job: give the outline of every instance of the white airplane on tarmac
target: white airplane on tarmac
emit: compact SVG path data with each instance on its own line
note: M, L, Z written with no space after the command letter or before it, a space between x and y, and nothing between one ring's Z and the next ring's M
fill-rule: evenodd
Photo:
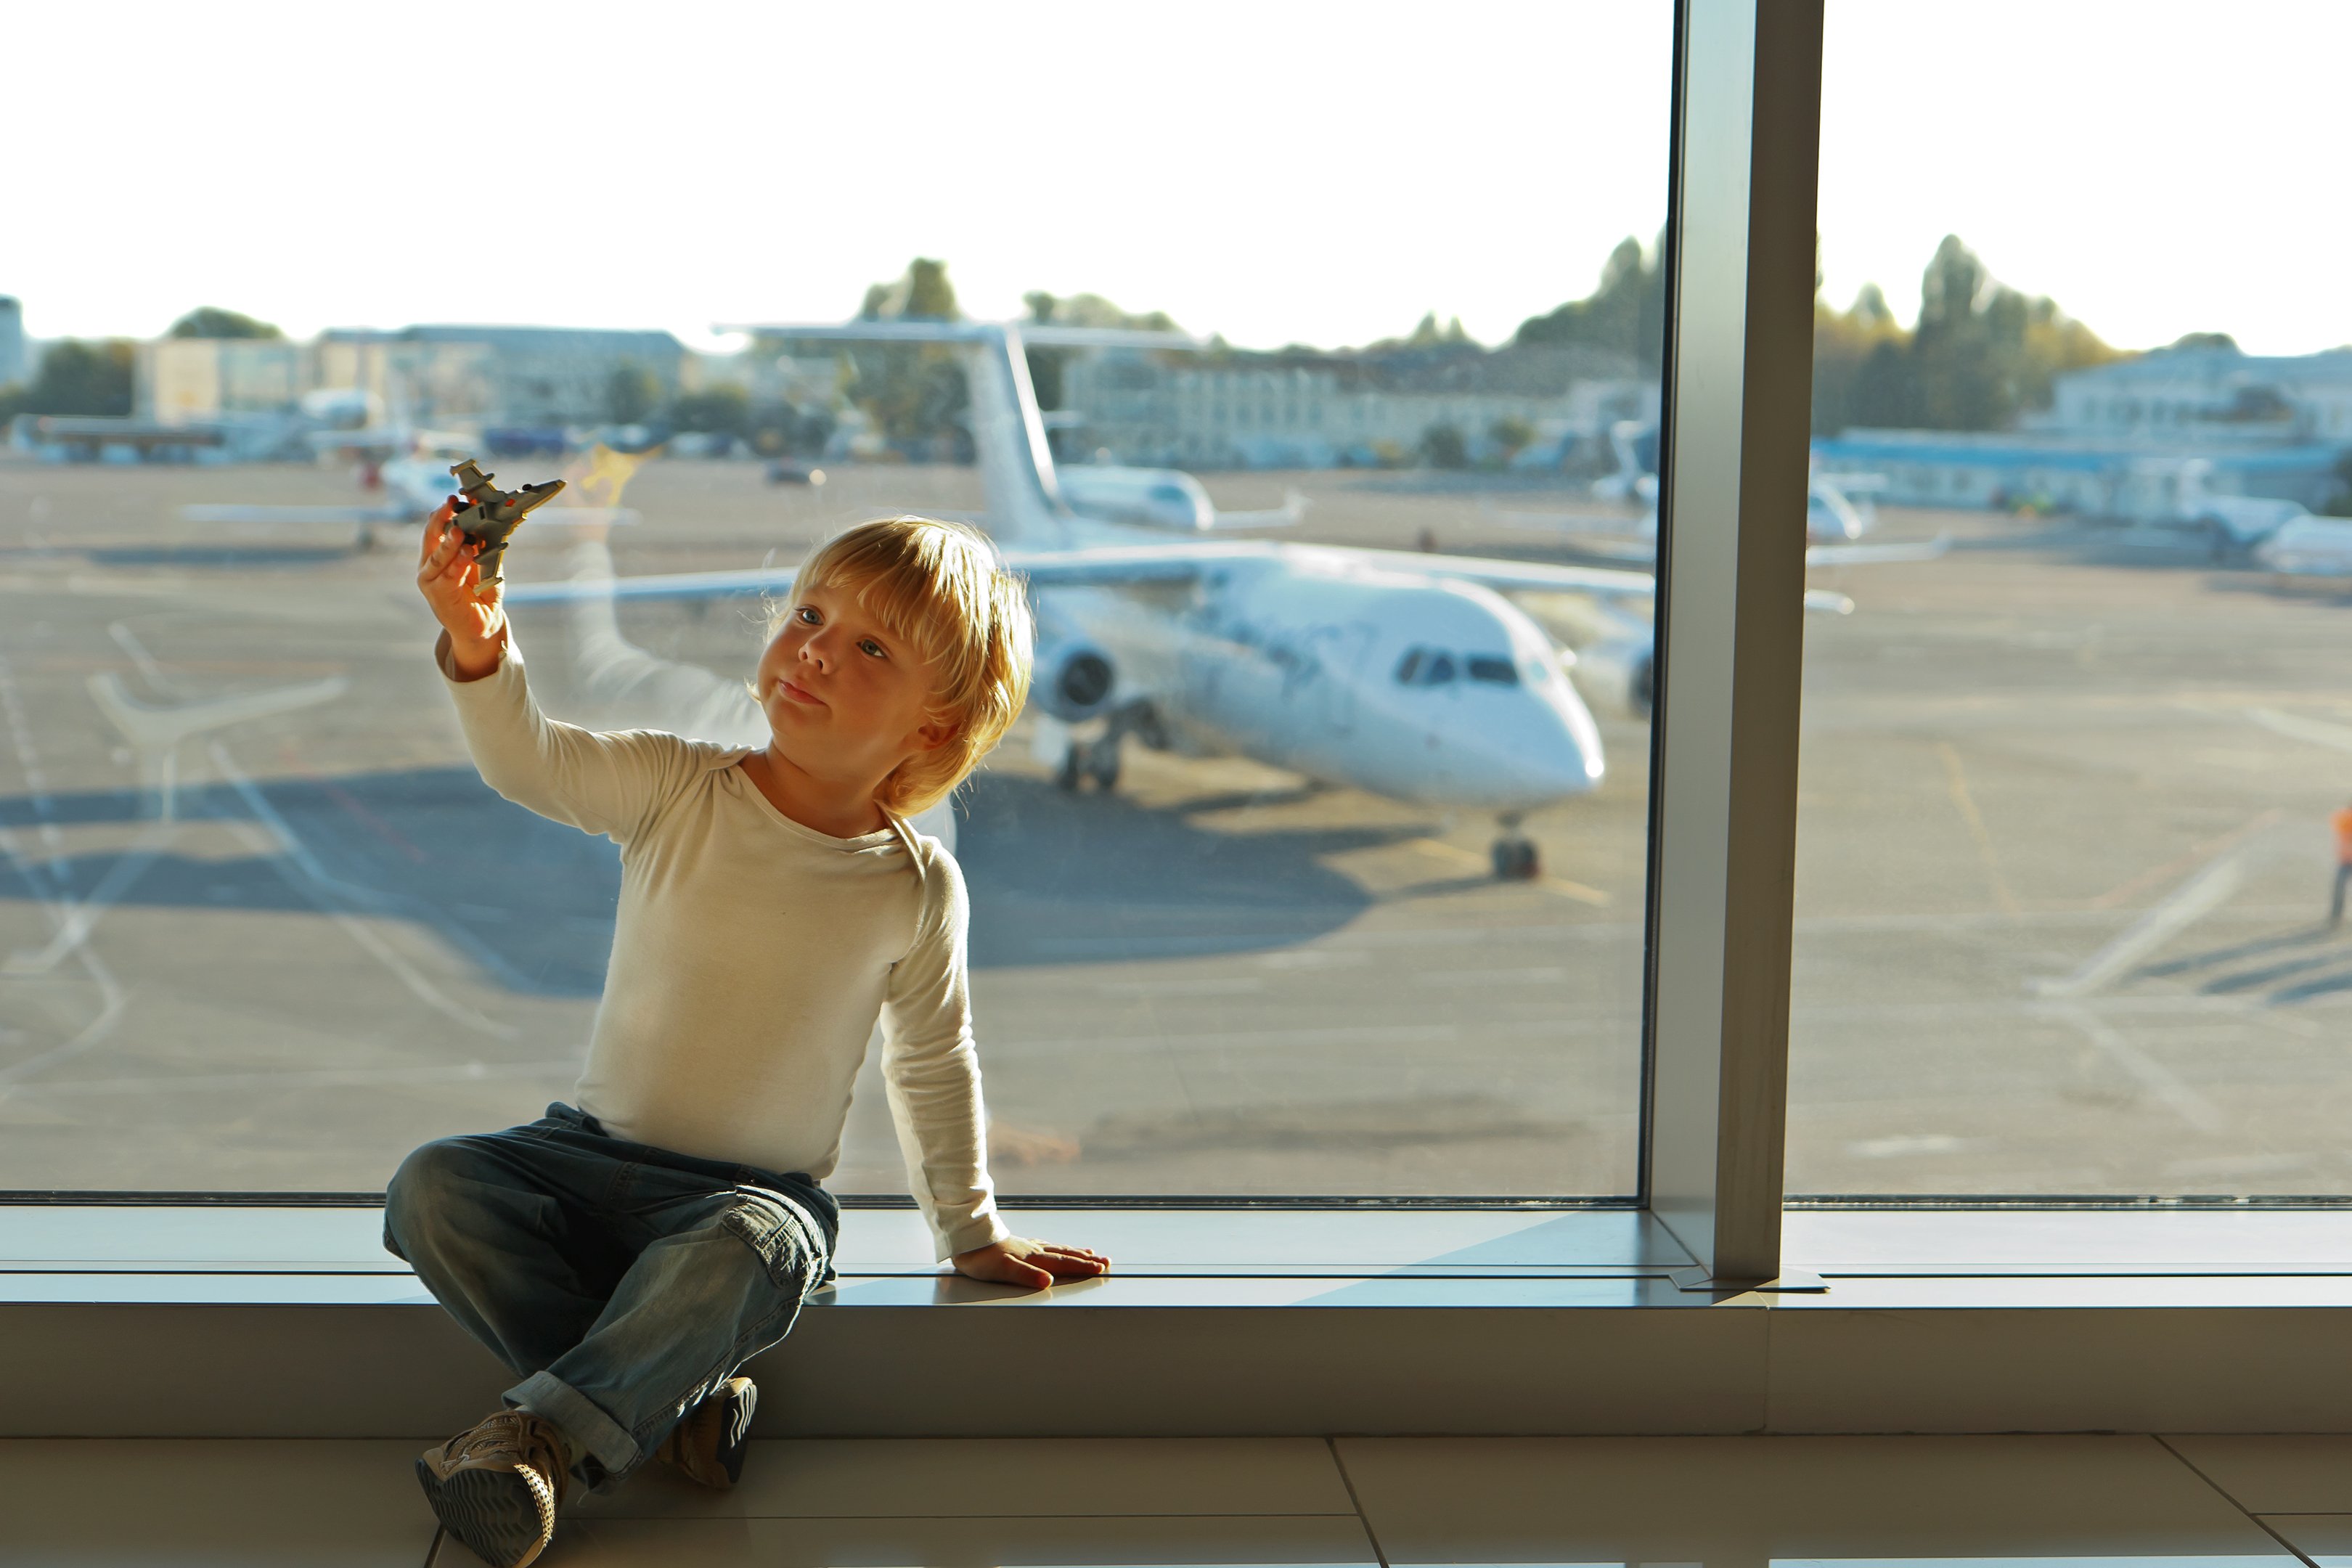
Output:
M1056 469L1063 499L1076 513L1100 521L1181 532L1290 526L1303 520L1308 500L1295 489L1286 490L1282 507L1258 510L1227 510L1217 508L1197 479L1182 470L1090 464L1063 466Z
M1525 814L1592 791L1605 771L1601 738L1586 700L1565 676L1563 652L1505 591L1582 595L1609 606L1653 599L1656 579L1643 573L1256 539L1186 538L1087 516L1071 504L1053 460L1024 362L1024 342L1076 346L1188 347L1174 334L971 323L858 322L838 327L758 327L762 335L809 340L948 342L964 350L988 529L1007 568L1027 578L1039 627L1032 693L1064 742L1060 783L1115 787L1124 737L1188 754L1238 753L1325 782L1440 809L1492 812L1500 825L1492 857L1496 876L1520 879L1539 874L1537 847L1519 831ZM761 569L510 584L506 598L515 605L598 597L690 600L787 591L793 570ZM1653 658L1649 622L1617 610L1606 647L1577 665L1591 695L1636 711L1647 710ZM1842 595L1808 594L1809 608L1851 610Z

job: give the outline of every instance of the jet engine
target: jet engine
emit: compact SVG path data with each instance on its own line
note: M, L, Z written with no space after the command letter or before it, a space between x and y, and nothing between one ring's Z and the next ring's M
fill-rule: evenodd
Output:
M1084 640L1058 637L1040 643L1034 657L1032 693L1051 716L1066 723L1079 722L1100 714L1109 707L1117 685L1115 668L1108 655Z
M1577 651L1573 679L1589 701L1630 718L1646 718L1651 714L1654 695L1654 644L1649 637L1618 636L1590 644Z

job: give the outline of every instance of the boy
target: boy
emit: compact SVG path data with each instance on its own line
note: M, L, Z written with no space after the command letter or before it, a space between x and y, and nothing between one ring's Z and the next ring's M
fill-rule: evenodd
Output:
M435 651L482 777L509 800L618 843L625 870L608 976L575 1100L526 1127L435 1141L408 1156L388 1188L384 1244L520 1379L491 1415L418 1459L419 1479L445 1528L496 1568L519 1568L540 1555L573 1483L605 1490L651 1456L719 1488L737 1479L757 1391L736 1369L786 1333L805 1294L829 1279L838 1208L818 1183L835 1167L853 1082L877 1016L886 1024L885 1079L917 1199L955 1268L976 1279L1035 1287L1106 1269L1100 1254L1010 1237L994 1211L966 986L964 888L953 858L904 818L945 797L999 739L1025 698L1034 634L1018 584L996 567L984 538L957 525L903 516L859 525L813 552L774 623L752 687L772 729L765 749L726 748L654 731L597 733L549 721L537 709L496 587L481 591L476 552L444 506L427 526L418 584L444 629Z

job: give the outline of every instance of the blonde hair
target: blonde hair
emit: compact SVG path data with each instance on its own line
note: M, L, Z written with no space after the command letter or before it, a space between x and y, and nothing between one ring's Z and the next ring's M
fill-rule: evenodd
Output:
M956 725L954 734L940 746L906 759L881 782L874 798L884 809L902 817L916 815L948 796L999 742L1026 702L1035 633L1023 584L1001 566L986 537L967 525L909 514L866 521L817 545L800 565L793 584L795 597L819 586L845 590L895 636L918 649L932 668L933 685L927 712ZM792 604L770 603L769 638L780 632Z

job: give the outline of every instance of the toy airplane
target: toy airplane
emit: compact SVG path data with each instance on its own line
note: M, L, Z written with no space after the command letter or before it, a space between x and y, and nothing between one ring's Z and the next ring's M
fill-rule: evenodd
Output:
M483 542L478 561L481 572L477 594L497 586L503 582L500 567L508 541L528 514L566 488L562 479L527 486L515 492L500 491L492 482L496 476L482 472L474 459L467 458L453 466L449 470L467 505L453 513L452 522L471 538Z

